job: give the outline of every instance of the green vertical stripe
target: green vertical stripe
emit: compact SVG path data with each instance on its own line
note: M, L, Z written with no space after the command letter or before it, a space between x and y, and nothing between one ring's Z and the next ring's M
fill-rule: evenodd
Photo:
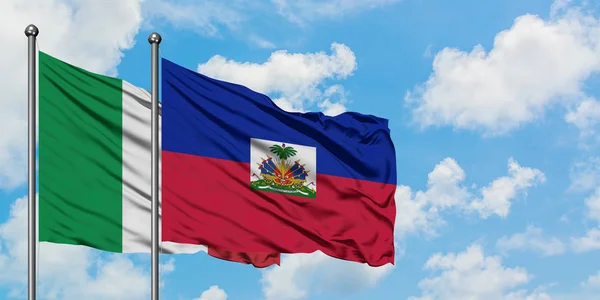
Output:
M92 73L68 64L39 51L39 241L90 246L99 249L116 252L122 252L122 84L121 80Z

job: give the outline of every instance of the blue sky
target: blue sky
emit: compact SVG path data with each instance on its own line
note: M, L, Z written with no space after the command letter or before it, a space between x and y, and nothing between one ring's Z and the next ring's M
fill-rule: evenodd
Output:
M152 0L104 1L36 1L24 7L17 0L0 3L3 49L0 65L2 103L0 143L0 299L23 298L26 286L26 202L18 199L26 196L26 40L22 30L31 22L40 27L39 49L92 71L117 76L143 88L150 89L148 35L155 30L162 35L161 56L207 75L239 83L269 95L283 108L296 111L323 111L330 115L349 110L388 118L396 149L398 177L396 235L398 253L395 266L372 268L315 254L284 256L281 266L262 270L197 254L163 257L162 299L242 300L347 299L528 299L600 299L600 145L597 133L600 120L600 4L590 1L509 0L471 1L416 0L281 0L183 1ZM149 255L111 255L80 247L42 244L40 251L40 299L149 299Z

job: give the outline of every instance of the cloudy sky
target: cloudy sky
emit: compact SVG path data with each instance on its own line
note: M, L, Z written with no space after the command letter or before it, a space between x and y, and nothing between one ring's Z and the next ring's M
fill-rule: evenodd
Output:
M235 0L227 1L213 0L6 0L0 1L0 91L0 234L0 299L24 298L26 290L26 39L22 30L31 22L40 28L38 43L40 50L91 71L119 77L143 88L150 89L148 34L155 30L162 35L161 56L212 77L239 83L269 95L280 107L292 111L322 111L330 116L349 110L388 118L397 153L398 186L396 195L397 213L395 236L398 253L395 265L376 268L329 258L319 253L283 256L281 266L264 269L214 259L205 254L162 256L161 299L187 300L406 299L525 300L600 299L600 46L600 5L597 1L505 0L472 1L422 0ZM40 245L39 290L41 299L88 300L149 299L149 255L111 255L82 247L45 244Z

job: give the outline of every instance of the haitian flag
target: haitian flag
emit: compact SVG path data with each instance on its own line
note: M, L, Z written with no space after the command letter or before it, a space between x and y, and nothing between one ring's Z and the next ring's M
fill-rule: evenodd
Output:
M291 113L282 110L268 97L243 86L213 79L180 66L166 59L162 59L162 241L206 245L210 247L245 252L280 253L310 253L319 250L332 257L379 266L394 262L394 240L396 172L395 152L386 119L349 112L333 117L317 113Z

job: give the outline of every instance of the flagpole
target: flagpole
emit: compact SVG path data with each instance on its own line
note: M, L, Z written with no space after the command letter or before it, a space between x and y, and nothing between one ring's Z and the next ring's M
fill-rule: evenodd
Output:
M159 227L159 208L158 204L159 194L159 154L160 156L158 141L159 143L158 110L158 75L159 45L162 39L160 35L154 32L149 36L148 40L151 45L151 95L152 99L151 110L151 151L152 155L151 170L151 183L152 187L151 195L152 199L151 214L152 218L151 225L151 240L152 244L151 251L151 300L159 300Z
M28 39L28 300L36 300L36 253L37 231L36 186L36 119L36 38L39 32L38 28L32 24L25 28L25 34Z

